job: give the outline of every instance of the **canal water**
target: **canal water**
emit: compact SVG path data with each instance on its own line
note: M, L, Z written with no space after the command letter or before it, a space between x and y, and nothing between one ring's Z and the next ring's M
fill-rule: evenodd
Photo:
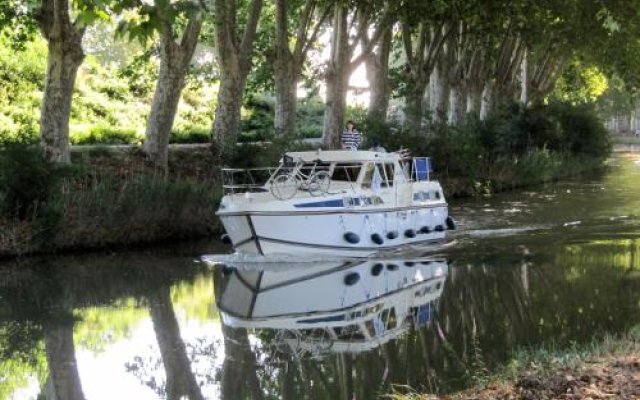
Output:
M560 348L623 332L640 323L640 174L639 155L628 154L613 157L606 172L581 179L487 197L451 201L450 212L459 223L451 245L428 254L421 250L369 260L318 260L284 259L262 264L249 260L235 260L237 268L213 267L203 262L201 255L226 252L224 246L208 243L131 252L119 252L0 263L0 399L36 399L40 395L65 399L369 399L395 391L413 390L443 393L458 390L481 380L487 373L508 363L518 349L551 345Z

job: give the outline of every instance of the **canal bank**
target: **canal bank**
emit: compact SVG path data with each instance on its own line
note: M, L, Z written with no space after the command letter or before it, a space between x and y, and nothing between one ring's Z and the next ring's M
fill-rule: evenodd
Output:
M488 376L476 376L478 383L472 388L450 395L421 394L413 392L402 394L397 392L389 396L395 400L491 400L524 399L632 399L640 397L640 327L635 326L629 333L616 337L608 336L587 344L575 345L568 349L542 348L534 350L524 350L517 352L511 361L496 373Z
M19 149L15 154L5 152L0 183L7 188L0 197L0 257L58 252L131 248L185 240L210 239L216 241L222 230L215 214L221 194L218 161L207 147L173 147L170 152L168 173L149 167L141 150L103 147L76 148L73 153L73 167L53 171L33 154ZM525 157L504 159L497 162L474 162L474 171L437 165L434 177L440 181L448 198L482 196L518 188L530 187L563 179L573 179L602 169L602 159L583 156L564 156L544 151L535 151ZM247 167L275 165L282 152L277 147L241 146L236 157Z

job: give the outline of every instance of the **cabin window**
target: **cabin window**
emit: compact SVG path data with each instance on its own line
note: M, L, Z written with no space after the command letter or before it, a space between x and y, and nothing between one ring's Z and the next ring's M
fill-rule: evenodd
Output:
M372 188L372 184L374 177L375 168L377 168L379 173L380 185L381 188L388 187L385 170L387 168L381 164L375 163L377 164L371 163L366 166L366 170L363 178L362 185L363 188ZM393 164L390 165L393 167Z
M339 341L340 340L364 340L365 338L358 325L346 325L348 326L334 328L334 331Z
M381 318L387 330L395 328L397 323L397 319L396 315L395 308L391 308L389 309L385 309L380 315Z
M339 163L335 165L333 172L332 180L337 181L356 182L360 173L361 168L361 164L349 164Z
M393 183L395 171L395 165L392 163L385 163L384 166L385 171L387 180L387 183L389 187L393 186Z

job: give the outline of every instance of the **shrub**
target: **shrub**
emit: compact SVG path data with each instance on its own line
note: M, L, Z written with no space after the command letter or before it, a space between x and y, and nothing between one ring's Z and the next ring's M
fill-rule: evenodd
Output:
M45 160L38 148L23 145L11 144L0 149L0 211L6 216L24 219L35 213L40 213L47 208L47 202L52 192L57 188L61 175L60 170Z
M70 136L71 143L78 145L114 144L133 144L140 143L141 138L134 129L121 128L97 125L89 127L86 131L75 132Z
M211 140L211 131L209 128L201 127L193 127L195 128L180 130L175 130L175 129L171 132L170 143L209 143Z

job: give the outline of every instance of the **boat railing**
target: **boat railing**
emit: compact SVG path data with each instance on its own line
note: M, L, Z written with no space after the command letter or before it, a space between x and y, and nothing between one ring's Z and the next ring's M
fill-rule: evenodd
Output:
M223 194L228 195L251 192L269 192L276 198L280 200L286 200L294 197L298 190L306 191L315 196L327 192L331 178L329 166L312 166L296 165L286 166L282 165L278 167L237 169L233 168L223 168Z
M267 167L265 168L249 168L245 169L233 168L222 168L223 188L223 195L229 195L250 192L263 192L269 189L265 189L265 185L278 169L278 167Z

